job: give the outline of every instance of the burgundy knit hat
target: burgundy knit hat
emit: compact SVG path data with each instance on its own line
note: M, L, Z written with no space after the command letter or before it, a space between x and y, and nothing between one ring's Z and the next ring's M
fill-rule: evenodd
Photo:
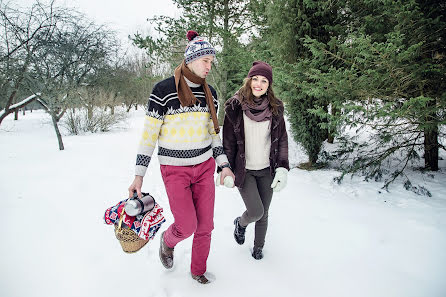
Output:
M252 66L248 74L248 77L252 77L258 75L259 75L263 76L267 78L270 84L272 84L273 79L272 72L272 68L268 63L261 61L254 61Z

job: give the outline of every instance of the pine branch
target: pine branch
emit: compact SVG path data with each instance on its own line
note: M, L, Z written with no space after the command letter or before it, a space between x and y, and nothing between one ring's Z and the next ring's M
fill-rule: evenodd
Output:
M396 171L392 174L393 178L392 179L387 181L382 188L387 190L389 185L404 171L407 166L410 159L410 154L415 151L414 150L415 144L414 144L409 152L406 157L406 161L402 169ZM419 135L418 133L418 138L421 134L421 131Z

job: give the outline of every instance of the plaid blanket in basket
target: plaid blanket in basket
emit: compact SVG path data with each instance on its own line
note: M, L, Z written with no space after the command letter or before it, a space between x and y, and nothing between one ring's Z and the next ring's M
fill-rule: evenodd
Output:
M165 221L165 219L162 213L163 209L155 201L155 205L153 209L147 213L135 216L129 216L124 212L123 224L124 224L137 234L141 239L147 240L152 239ZM109 225L118 224L121 212L125 205L126 199L113 206L106 210L104 216L105 223Z

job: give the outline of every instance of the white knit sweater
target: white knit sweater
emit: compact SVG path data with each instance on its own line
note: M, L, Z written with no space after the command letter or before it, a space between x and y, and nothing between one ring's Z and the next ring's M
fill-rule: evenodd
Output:
M271 138L270 121L266 121L258 122L252 120L243 113L244 124L245 142L246 168L252 170L258 170L266 168L270 166L269 157L270 156Z

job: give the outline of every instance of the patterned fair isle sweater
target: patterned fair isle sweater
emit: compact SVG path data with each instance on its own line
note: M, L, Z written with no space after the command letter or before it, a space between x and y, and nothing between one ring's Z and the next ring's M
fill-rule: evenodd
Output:
M220 137L216 133L206 101L203 87L186 80L197 100L195 106L181 107L176 90L173 76L156 84L149 98L142 136L138 147L135 174L141 176L145 175L157 142L159 164L179 166L187 166L199 164L213 157L219 165L228 161L223 149ZM209 85L213 98L214 104L218 107L217 95L215 90Z

